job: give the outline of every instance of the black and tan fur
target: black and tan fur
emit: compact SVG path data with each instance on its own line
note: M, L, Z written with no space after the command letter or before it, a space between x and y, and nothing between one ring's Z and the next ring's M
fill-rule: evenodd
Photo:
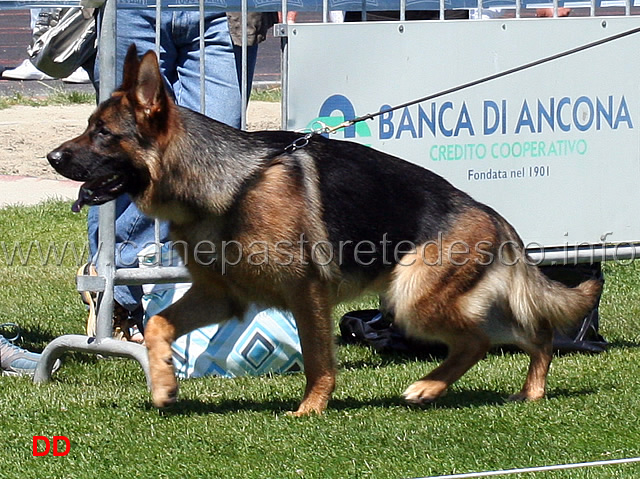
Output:
M521 239L510 225L491 208L480 204L436 174L390 155L353 143L314 137L305 148L286 154L283 149L301 135L290 132L242 132L175 105L165 91L155 55L149 52L139 61L134 47L126 57L124 84L92 114L86 132L48 154L49 162L64 176L85 182L74 208L105 202L127 192L144 213L170 222L172 239L189 244L185 259L194 284L185 297L149 321L144 335L149 352L154 405L162 408L175 402L178 388L171 360L171 341L190 330L242 314L250 301L291 310L297 321L304 358L307 385L296 415L323 411L334 389L336 375L331 314L334 305L370 289L380 294L400 325L411 335L445 342L450 354L439 367L409 387L403 394L408 402L419 404L437 399L495 344L517 344L532 357L525 385L512 399L537 399L544 397L546 377L552 359L552 329L574 324L592 308L602 288L597 281L588 281L572 289L549 280L526 261ZM196 254L195 245L205 240L219 252L204 258ZM227 251L224 272L220 254L224 244L236 245Z

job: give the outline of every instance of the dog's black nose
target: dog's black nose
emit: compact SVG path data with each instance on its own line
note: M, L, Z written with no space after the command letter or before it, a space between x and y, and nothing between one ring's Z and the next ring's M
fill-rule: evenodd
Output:
M54 168L60 166L67 161L69 157L68 153L61 150L55 150L46 155L49 162Z

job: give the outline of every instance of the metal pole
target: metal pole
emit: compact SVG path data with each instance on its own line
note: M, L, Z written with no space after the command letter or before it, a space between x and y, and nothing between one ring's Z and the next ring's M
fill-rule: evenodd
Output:
M281 6L282 22L282 23L287 24L288 7L287 0L282 0Z
M116 14L117 0L107 0L102 11L99 43L101 53L99 57L100 82L99 97L100 102L104 101L109 98L116 86L116 37L117 25Z
M105 278L105 289L101 295L100 306L98 310L96 330L96 336L98 340L105 338L111 338L113 325L112 321L114 304L113 291L113 282L115 275L115 200L99 207L99 233L96 266L99 275ZM101 102L108 99L116 87L117 14L117 0L107 0L103 10L100 34L100 48L101 54L99 55L100 83L99 97Z
M281 90L282 94L281 109L281 128L286 130L288 119L287 115L288 107L288 36L287 38L288 28L286 24L287 6L287 0L282 0L282 19L284 24L284 28L287 30L286 34L281 36Z
M159 62L160 62L160 58L161 50L160 52L161 38L161 27L162 5L162 0L157 0L155 7L155 52Z
M199 0L199 46L200 56L199 60L200 78L200 112L206 115L206 58L205 35L205 9L204 0Z
M241 129L246 131L248 96L249 98L248 85L248 29L247 25L248 19L248 9L247 0L242 0L241 5L241 13L242 29L241 27L242 38L241 53L242 51L241 74Z
M640 258L640 245L636 244L624 244L622 245L591 245L587 247L577 249L559 248L533 251L529 251L528 254L533 264L541 265L560 264L569 264L612 261L631 261Z
M156 16L155 17L155 50L158 61L161 65L161 36L162 14L162 0L156 0L155 12ZM160 250L160 222L156 219L154 222L154 238L156 245L156 251L159 252Z

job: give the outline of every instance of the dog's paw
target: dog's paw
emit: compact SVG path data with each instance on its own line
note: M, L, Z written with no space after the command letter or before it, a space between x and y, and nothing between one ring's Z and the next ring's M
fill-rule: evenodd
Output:
M313 415L319 415L323 413L327 407L328 403L328 399L323 396L309 396L302 401L296 411L292 411L287 414L295 417L301 417Z
M542 399L545 395L544 391L535 393L526 391L522 391L520 392L509 396L508 400L512 402L535 401Z
M295 417L302 417L314 415L321 415L326 408L326 404L323 408L323 406L310 407L312 406L304 406L302 403L299 408L295 411L288 412L288 415Z
M436 381L420 380L408 387L403 394L405 401L410 404L417 405L422 405L430 403L445 395L447 391L447 387L444 383Z
M322 414L322 411L310 410L302 410L302 411L299 409L295 411L290 411L286 413L287 416L294 417L305 417L314 415L318 415Z

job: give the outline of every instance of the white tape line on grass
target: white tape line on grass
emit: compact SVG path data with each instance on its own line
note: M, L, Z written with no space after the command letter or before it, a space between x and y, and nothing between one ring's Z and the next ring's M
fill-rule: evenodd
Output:
M599 461L559 465L514 469L499 471L490 471L470 473L424 477L415 479L462 479L486 477L517 474L573 469L598 466L615 465L634 463L640 463L640 457L633 458Z

